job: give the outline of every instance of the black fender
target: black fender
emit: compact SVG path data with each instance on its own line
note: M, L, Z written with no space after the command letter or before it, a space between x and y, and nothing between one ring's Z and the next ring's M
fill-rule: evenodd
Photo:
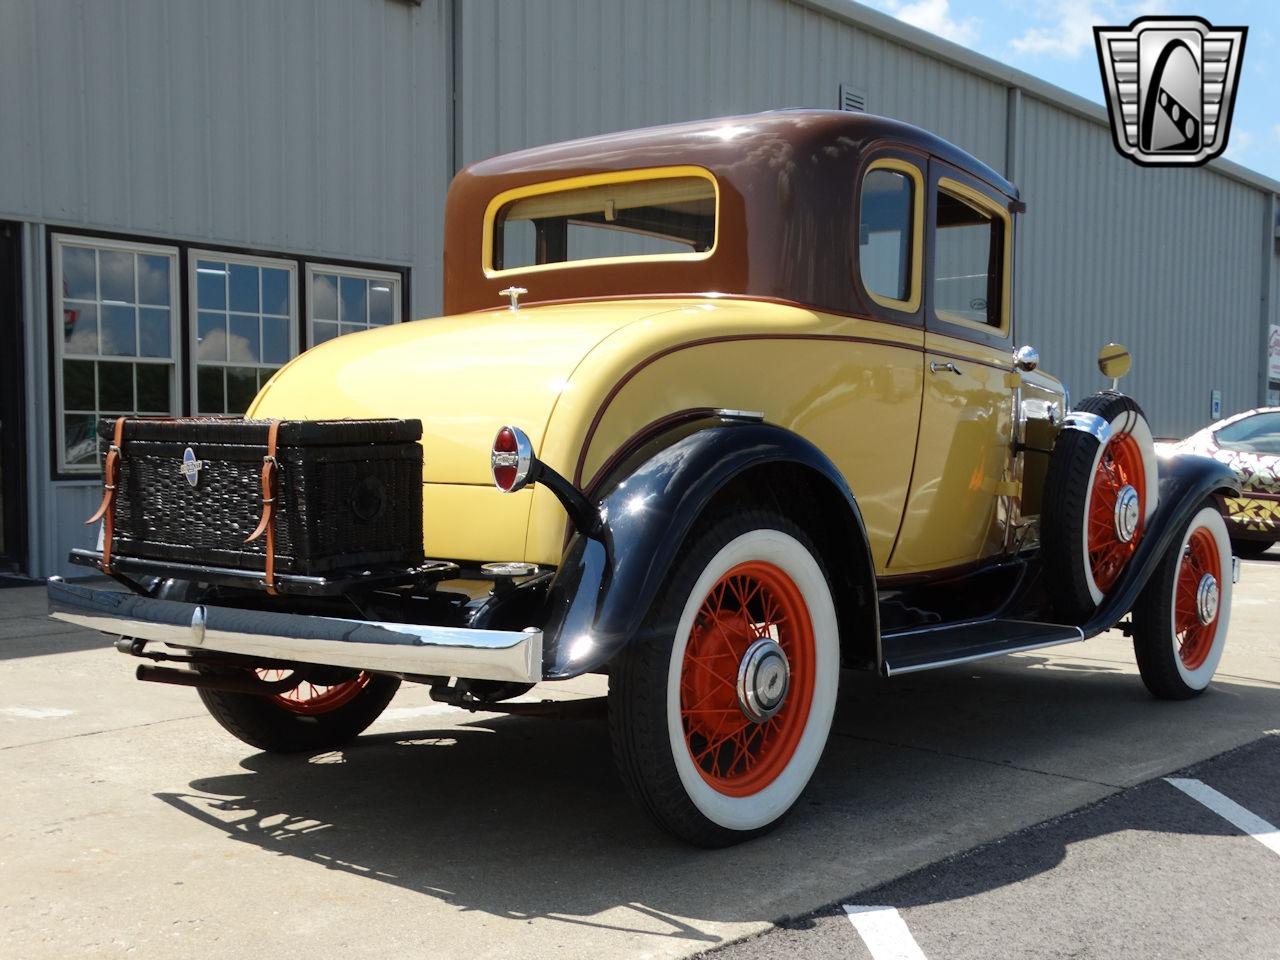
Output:
M879 636L873 565L862 517L853 494L837 467L811 442L784 428L761 422L708 417L680 425L649 442L620 465L595 495L602 523L592 534L573 533L548 591L543 628L543 671L545 679L564 679L601 668L637 636L645 616L681 546L700 514L725 485L752 469L772 463L799 467L830 487L830 500L844 516L831 516L830 529L845 525L842 547L851 554L854 584L833 584L833 591L857 598L878 657Z
M1189 522L1214 493L1240 494L1240 481L1228 466L1211 458L1190 454L1175 454L1158 457L1159 485L1159 503L1133 556L1117 582L1090 619L1081 627L1087 638L1111 629L1132 608L1160 562L1181 538Z

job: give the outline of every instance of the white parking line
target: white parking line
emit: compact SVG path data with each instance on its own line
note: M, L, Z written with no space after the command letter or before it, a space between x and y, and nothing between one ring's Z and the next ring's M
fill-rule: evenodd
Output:
M1168 782L1257 840L1280 856L1280 829L1248 810L1218 791L1196 779L1163 778Z
M927 960L896 909L888 906L862 906L845 904L843 909L875 960Z

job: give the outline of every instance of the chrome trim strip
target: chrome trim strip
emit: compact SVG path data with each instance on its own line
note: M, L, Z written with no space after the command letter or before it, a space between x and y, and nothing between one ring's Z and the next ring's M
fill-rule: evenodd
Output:
M883 634L883 639L890 640L896 640L938 632L947 631L985 624L991 622L990 618L976 618L968 620L943 622L897 631L888 631Z
M886 678L971 662L984 659L1083 641L1085 639L1084 632L1079 627L1075 627L1078 636L1012 648L995 650L941 661L937 661L895 669L886 661L884 669Z
M112 590L97 590L52 579L47 586L49 614L53 619L112 634L197 650L206 650L264 659L326 665L383 672L538 683L542 678L542 631L531 628L521 632L368 621L247 610L155 599Z
M1062 429L1076 430L1087 433L1095 437L1101 445L1110 439L1112 431L1109 422L1094 414L1081 411L1071 411L1063 420Z

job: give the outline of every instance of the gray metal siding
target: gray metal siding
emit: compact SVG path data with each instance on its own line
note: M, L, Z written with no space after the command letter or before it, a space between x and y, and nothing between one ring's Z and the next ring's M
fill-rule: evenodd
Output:
M1039 347L1045 369L1063 376L1077 397L1103 385L1092 359L1098 345L1114 337L1133 347L1136 367L1124 386L1144 404L1160 433L1184 433L1206 422L1210 389L1222 389L1225 413L1255 405L1262 373L1263 296L1280 324L1280 255L1265 235L1269 180L1229 164L1195 171L1139 170L1115 154L1096 107L856 5L812 0L422 0L4 0L0 13L0 216L24 219L32 571L65 573L65 550L94 536L81 522L97 501L96 483L51 479L45 245L49 227L58 225L412 267L410 312L423 317L439 311L443 197L454 165L536 144L650 124L792 106L834 107L841 82L868 93L867 109L929 128L1006 173L1010 158L1030 208L1021 221L1017 289L1019 340Z
M1126 343L1134 353L1134 367L1123 388L1140 401L1160 434L1186 434L1208 422L1211 389L1222 390L1224 413L1247 409L1258 402L1260 293L1265 264L1260 239L1267 197L1257 191L1209 170L1140 169L1115 153L1108 129L1031 97L1024 97L1020 184L1029 209L1020 222L1017 312L1020 340L1038 346L1045 369L1065 378L1077 397L1104 385L1093 363L1097 348L1111 338Z
M1023 96L1020 131L1010 152L1008 88L883 37L799 5L773 0L654 0L644 5L590 0L467 0L459 26L462 163L535 144L655 123L789 106L833 106L842 80L868 92L869 110L918 124L953 141L1002 171L1011 152L1021 159L1017 178L1031 209L1022 222L1018 287L1020 338L1040 346L1046 369L1064 376L1078 395L1102 385L1092 361L1097 346L1113 338L1130 343L1137 361L1126 386L1144 402L1161 433L1189 433L1208 417L1210 389L1222 389L1224 410L1247 409L1257 399L1259 302L1263 265L1259 245L1262 193L1211 170L1142 170L1115 154L1107 127L1031 96Z
M71 546L92 544L96 532L82 524L101 494L94 480L53 480L45 262L46 225L78 226L168 240L189 240L259 250L411 267L411 313L424 316L439 312L443 198L450 178L450 41L445 0L415 4L382 0L111 0L8 0L0 5L0 208L0 216L29 221L25 259L31 525L31 570L40 573L84 574L64 563Z
M462 132L458 158L464 163L532 145L653 124L786 107L835 108L842 81L869 92L868 111L913 122L944 136L1000 170L1005 165L1006 87L807 8L778 0L648 0L644 3L591 0L468 0L460 6L459 61Z
M122 0L84 3L73 0L7 0L0 8L0 182L0 215L277 251L413 266L413 312L433 312L439 303L440 215L449 178L449 33L443 0L416 5L385 0L219 0Z

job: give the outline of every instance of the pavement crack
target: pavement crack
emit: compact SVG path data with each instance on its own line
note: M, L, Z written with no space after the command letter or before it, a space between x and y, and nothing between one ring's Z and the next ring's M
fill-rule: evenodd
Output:
M1101 786L1117 790L1123 790L1127 787L1121 784L1064 774L1017 764L1007 761L999 761L977 756L869 737L838 731L831 732L835 736L901 749L911 750L971 761L1006 769L1011 769L1055 778Z
M139 729L157 725L187 720L200 719L204 714L169 718L126 726L99 730L89 731L41 740L0 746L0 752L61 742L65 741Z

